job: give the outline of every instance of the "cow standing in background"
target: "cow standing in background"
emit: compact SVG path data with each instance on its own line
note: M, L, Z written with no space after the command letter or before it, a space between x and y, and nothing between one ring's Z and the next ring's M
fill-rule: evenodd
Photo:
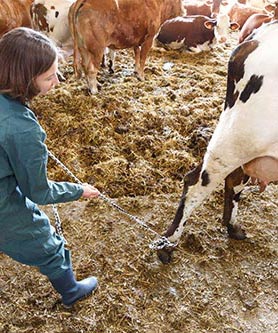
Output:
M14 28L23 26L24 27L32 27L32 24L30 12L30 8L33 0L0 0L0 37L5 33L13 29Z
M68 20L68 14L70 6L76 1L74 0L34 0L31 10L33 26L36 30L43 32L56 43L56 45L64 51L64 55L69 55L73 53L73 41L71 37Z
M220 13L220 9L221 5L225 6L229 3L225 0L206 0L205 2L193 1L186 1L184 0L183 3L184 11L184 15L188 16L195 15L201 15L215 18Z
M239 24L240 30L248 18L249 17L254 14L266 14L266 11L263 9L254 7L236 2L234 4L227 9L227 14L229 15L231 22L235 22Z
M276 41L278 34L278 21L273 21L257 30L249 40L242 43L232 52L229 62L225 106L218 123L207 148L202 164L185 176L183 191L175 217L165 234L169 241L175 242L180 239L187 220L195 208L199 206L212 191L225 179L225 199L223 219L223 223L226 227L230 237L240 240L247 236L236 221L237 208L243 186L247 182L249 177L255 178L259 181L262 191L269 182L278 180L278 99L277 94L278 64L278 45ZM170 261L172 249L167 245L158 251L159 258L165 263Z
M183 3L184 13L186 16L193 15L202 15L210 17L211 13L211 3L207 1L203 2L197 1L187 1L183 0Z
M226 14L219 14L215 20L206 16L198 15L178 17L168 20L163 23L156 38L156 42L158 46L161 45L167 49L177 49L184 48L190 51L198 53L202 51L207 51L213 48L213 47L217 42L224 43L227 41L229 29L236 30L238 27L237 23L230 23L229 16Z
M94 94L98 92L97 83L97 75L106 46L113 50L129 48L133 48L135 55L135 71L140 79L144 80L144 68L147 55L152 45L153 40L161 24L169 18L181 15L182 11L182 0L104 0L100 1L96 0L77 0L71 7L69 13L69 19L71 32L74 40L74 63L75 73L80 77L82 68L85 74L90 92ZM81 61L77 58L80 53Z
M277 3L267 5L264 10L266 10L273 13L265 14L254 14L249 17L244 24L240 32L239 37L239 43L243 42L254 30L258 28L262 25L278 19L278 1L275 2Z
M267 4L268 1L266 0L237 0L237 2L243 4L248 5L252 7L259 8L263 9Z

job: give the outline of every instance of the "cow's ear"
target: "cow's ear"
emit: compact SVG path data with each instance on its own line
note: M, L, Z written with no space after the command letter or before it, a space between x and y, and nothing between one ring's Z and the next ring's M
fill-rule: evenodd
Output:
M210 6L211 4L212 6L213 2L212 0L206 0L205 3L205 4Z
M205 20L204 25L207 29L212 30L216 25L216 20L209 20L211 21L206 21Z
M231 22L230 25L230 29L233 31L235 31L239 29L240 27L238 23L236 22Z
M269 4L264 7L264 8L267 12L271 12L275 10L275 5L271 4Z

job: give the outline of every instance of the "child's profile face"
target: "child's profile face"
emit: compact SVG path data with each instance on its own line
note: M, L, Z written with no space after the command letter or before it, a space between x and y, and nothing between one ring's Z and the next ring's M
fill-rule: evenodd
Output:
M56 59L50 68L45 72L40 75L35 79L35 83L38 88L40 92L39 94L45 94L53 87L60 82L59 81L57 74L58 70L58 58L56 58Z

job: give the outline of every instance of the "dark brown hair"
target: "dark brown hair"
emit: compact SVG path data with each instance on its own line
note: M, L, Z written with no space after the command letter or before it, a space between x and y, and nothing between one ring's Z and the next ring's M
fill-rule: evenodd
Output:
M15 99L17 99L24 103L28 102L39 93L38 88L34 85L35 78L48 70L53 64L58 55L58 52L53 42L47 37L41 33L28 28L16 28L3 35L0 41L0 93L6 94Z

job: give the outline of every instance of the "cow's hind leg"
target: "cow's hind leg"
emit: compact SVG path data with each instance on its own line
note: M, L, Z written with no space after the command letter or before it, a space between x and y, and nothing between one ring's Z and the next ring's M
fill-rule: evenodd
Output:
M225 182L224 207L222 224L226 226L229 236L234 239L241 240L246 239L246 234L239 224L236 223L237 211L241 193L243 189L245 184L248 182L249 178L243 171L242 168L238 168L235 170L226 177Z
M147 36L145 40L141 47L134 47L135 59L135 72L140 80L143 81L144 81L144 69L147 56L148 53L152 46L153 40L153 36Z
M137 76L140 70L140 50L141 50L140 46L136 46L134 47L135 63L135 71L134 71Z
M108 69L110 74L112 74L114 73L114 69L115 55L116 54L114 50L107 48L105 48L104 54L102 58L101 67L104 68L108 65Z
M97 94L98 92L98 86L101 86L100 85L97 80L97 76L102 60L104 52L104 48L100 50L94 51L83 48L79 50L82 58L82 66L84 70L87 83L89 91L92 94Z

